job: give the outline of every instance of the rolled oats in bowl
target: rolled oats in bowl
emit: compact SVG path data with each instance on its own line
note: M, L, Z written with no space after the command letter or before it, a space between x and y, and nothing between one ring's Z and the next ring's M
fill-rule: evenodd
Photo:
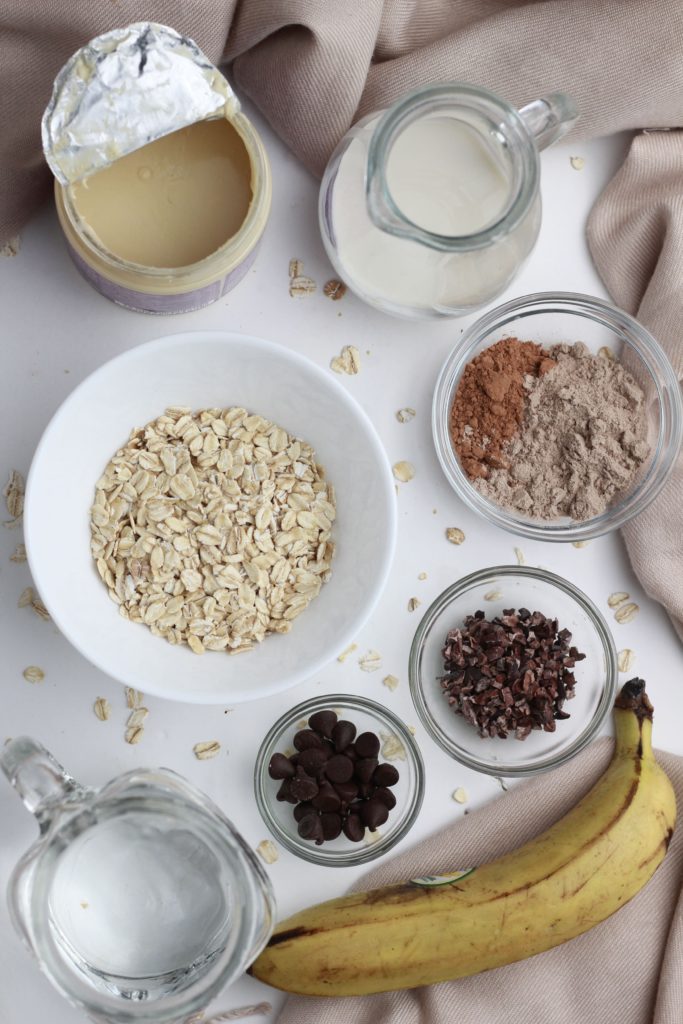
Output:
M99 574L123 617L146 626L172 644L187 644L196 655L209 651L242 652L272 633L285 633L330 577L334 546L331 535L336 513L334 491L308 442L293 437L281 427L240 407L194 411L185 407L173 407L143 428L133 430L126 445L113 456L96 486L95 499L90 511L91 549Z

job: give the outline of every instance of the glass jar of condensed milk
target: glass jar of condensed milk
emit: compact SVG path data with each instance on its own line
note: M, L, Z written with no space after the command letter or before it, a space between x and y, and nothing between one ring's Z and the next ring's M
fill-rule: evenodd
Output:
M129 309L159 314L187 312L211 304L235 286L250 268L266 225L271 203L271 173L264 145L224 77L191 40L162 25L140 23L99 36L76 53L58 75L51 100L43 119L43 148L54 175L57 214L72 258L79 272L103 295Z

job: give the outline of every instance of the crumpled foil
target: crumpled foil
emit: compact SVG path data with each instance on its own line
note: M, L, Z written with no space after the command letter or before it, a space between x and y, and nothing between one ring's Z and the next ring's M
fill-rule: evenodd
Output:
M193 40L182 36L169 27L153 23L137 23L100 35L76 52L57 75L51 99L42 118L42 143L46 159L57 180L65 186L111 164L121 157L169 133L201 120L229 116L239 110L239 103L225 77L212 65Z

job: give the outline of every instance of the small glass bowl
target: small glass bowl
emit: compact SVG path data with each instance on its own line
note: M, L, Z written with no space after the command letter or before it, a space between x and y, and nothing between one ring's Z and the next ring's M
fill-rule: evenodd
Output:
M334 694L317 697L299 704L282 716L272 727L261 744L256 760L254 781L257 806L268 828L287 849L309 862L336 867L347 867L366 863L377 858L395 846L408 832L417 818L424 796L424 768L422 758L414 738L405 725L392 712L372 701L351 695ZM373 834L366 830L366 838L354 844L343 835L319 846L298 836L292 803L277 801L276 796L280 784L268 776L268 766L273 753L293 749L293 736L316 711L332 709L356 725L358 734L373 730L383 741L388 736L396 736L404 746L405 759L393 761L401 776L392 791L398 800L386 823L374 834L381 837L372 841Z
M665 353L650 333L631 316L609 303L594 297L575 293L549 292L528 295L499 306L476 321L464 334L445 362L438 379L433 400L432 427L437 455L448 481L465 504L494 524L522 536L548 541L570 542L596 537L620 527L645 509L659 493L674 465L683 437L683 405L676 375ZM514 337L548 346L563 342L583 342L594 355L603 347L609 348L624 364L643 389L649 414L648 441L651 451L630 489L603 513L585 521L575 521L567 517L550 521L534 519L504 508L481 495L461 468L449 434L449 415L463 370L480 352L505 337Z
M427 610L416 631L409 656L409 679L412 698L420 719L435 741L451 756L469 768L494 776L527 776L554 768L568 761L594 738L613 705L617 689L618 671L615 645L605 620L590 599L571 583L548 571L528 567L500 566L478 571L461 579L443 592ZM444 674L442 651L448 630L462 626L466 616L483 609L489 619L501 614L504 609L521 607L541 611L545 616L558 618L560 627L572 631L572 644L587 656L575 666L576 694L563 706L571 718L558 721L556 732L550 733L535 729L522 741L512 735L505 738L482 738L475 727L450 708L438 679Z

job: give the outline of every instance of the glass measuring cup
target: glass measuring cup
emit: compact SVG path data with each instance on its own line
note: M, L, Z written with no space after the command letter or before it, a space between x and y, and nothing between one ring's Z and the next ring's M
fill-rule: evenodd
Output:
M272 930L275 903L268 877L233 825L206 796L174 772L165 769L137 770L123 774L98 791L79 785L39 743L25 737L10 741L0 752L0 767L38 821L41 835L15 868L9 886L9 906L14 925L49 979L65 997L101 1024L178 1024L206 1006L222 987L235 980L262 950Z
M368 115L346 134L330 159L321 184L318 214L326 251L339 276L367 303L395 315L418 319L460 316L493 300L509 285L533 248L540 229L539 151L561 138L575 122L577 113L571 98L558 92L517 109L488 90L458 82L423 87L408 94L387 110Z

